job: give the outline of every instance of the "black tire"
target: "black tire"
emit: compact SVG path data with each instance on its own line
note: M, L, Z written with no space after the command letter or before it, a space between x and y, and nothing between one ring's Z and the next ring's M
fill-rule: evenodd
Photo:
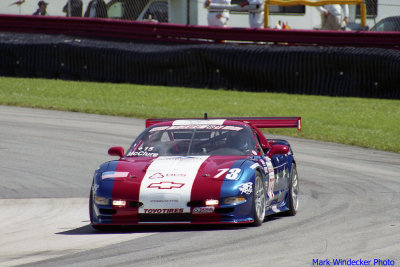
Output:
M253 217L254 219L253 226L261 226L264 221L265 217L266 209L266 195L265 184L260 173L258 172L257 171L253 188Z
M94 206L93 199L93 190L92 192L93 185L91 188L89 200L89 213L90 221L92 228L96 229L97 230L102 230L97 226L92 224L93 220L93 204Z
M296 164L293 163L292 168L290 175L289 190L289 209L287 212L288 215L292 216L296 215L298 209L299 203L298 195L299 191L299 184L297 171Z

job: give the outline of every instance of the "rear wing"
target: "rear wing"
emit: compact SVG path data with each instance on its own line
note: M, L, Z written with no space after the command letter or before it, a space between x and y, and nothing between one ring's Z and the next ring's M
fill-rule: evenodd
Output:
M215 119L222 120L220 119L227 120L238 121L246 123L254 126L258 128L297 128L298 131L301 131L301 117L219 117L207 118L206 113L204 118L175 118L155 119L151 118L146 120L146 128L151 126L157 123L170 121L181 120L211 120Z

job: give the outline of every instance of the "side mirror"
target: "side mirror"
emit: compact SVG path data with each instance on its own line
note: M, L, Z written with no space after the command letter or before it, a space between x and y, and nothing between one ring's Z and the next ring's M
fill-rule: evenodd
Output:
M284 145L273 145L271 149L268 151L267 156L270 158L275 155L280 154L287 154L289 151L290 150L288 146Z
M111 156L119 156L121 159L124 155L124 148L122 147L111 147L110 149L109 147L108 154Z

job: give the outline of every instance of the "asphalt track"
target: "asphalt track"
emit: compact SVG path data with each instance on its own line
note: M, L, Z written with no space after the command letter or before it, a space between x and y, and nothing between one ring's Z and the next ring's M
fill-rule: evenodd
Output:
M93 172L100 163L110 159L106 152L110 146L119 145L127 147L144 127L144 120L65 112L0 106L0 266L28 265L33 266L242 266L316 266L326 260L333 266L335 259L347 260L342 266L394 266L400 266L400 154L384 152L337 144L290 138L297 159L300 182L300 206L298 214L294 217L275 216L267 219L261 227L233 226L146 226L126 228L116 232L103 233L92 230L89 224L87 203Z

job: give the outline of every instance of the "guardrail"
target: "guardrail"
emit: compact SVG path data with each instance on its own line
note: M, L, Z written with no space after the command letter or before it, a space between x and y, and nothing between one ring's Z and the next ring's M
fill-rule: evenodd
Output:
M76 36L104 38L109 39L153 41L162 42L189 43L217 43L221 42L256 43L264 43L292 45L333 46L370 47L392 49L400 49L400 33L395 32L339 31L294 30L261 29L239 28L222 28L203 26L186 25L163 23L155 23L119 20L84 18L49 17L35 16L6 15L0 15L0 31L7 32L41 33L44 34L62 34Z

